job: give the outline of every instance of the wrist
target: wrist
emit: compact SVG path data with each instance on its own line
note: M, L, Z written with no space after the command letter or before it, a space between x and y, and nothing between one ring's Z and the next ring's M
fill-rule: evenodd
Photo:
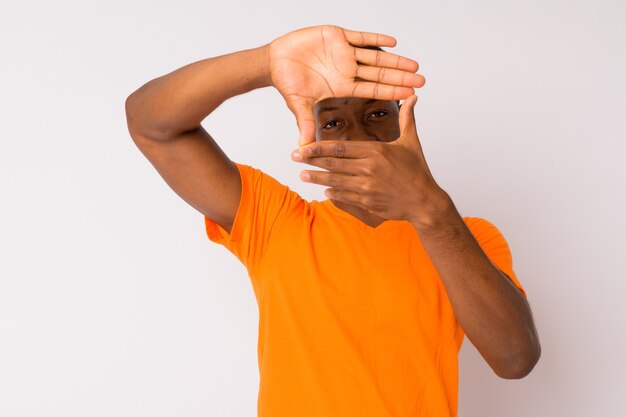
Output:
M269 43L257 48L256 47L257 59L257 67L259 71L259 81L261 85L258 87L265 87L274 86L271 78L270 61L270 45Z
M410 221L418 232L426 232L436 230L456 219L461 218L451 198L444 190L439 188L438 190L432 193L426 200L412 215L408 220Z
M246 90L250 91L254 89L272 86L269 62L269 44L245 51L245 53L250 55L245 57L249 74L246 81L247 86Z

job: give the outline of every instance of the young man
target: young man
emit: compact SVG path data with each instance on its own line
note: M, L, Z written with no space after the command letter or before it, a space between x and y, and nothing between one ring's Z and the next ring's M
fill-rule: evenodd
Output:
M491 223L479 218L460 217L449 195L438 186L430 172L421 149L413 115L414 89L425 84L415 61L369 47L394 46L396 40L384 35L350 31L334 26L318 26L289 33L264 46L193 63L145 84L126 99L128 126L134 142L176 193L203 214L208 238L227 247L247 268L260 308L258 356L260 373L258 416L296 416L456 416L458 392L458 355L465 333L497 375L504 378L522 378L530 372L540 357L540 346L525 292L514 273L507 241ZM291 154L293 159L325 170L304 170L301 179L329 187L327 201L307 201L267 174L248 165L231 162L199 123L226 99L267 85L277 88L296 117L300 132L300 147Z

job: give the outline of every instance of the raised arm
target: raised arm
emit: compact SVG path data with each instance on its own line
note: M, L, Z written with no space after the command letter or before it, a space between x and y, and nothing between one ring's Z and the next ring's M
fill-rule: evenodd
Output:
M316 102L329 97L365 97L383 99L401 99L413 94L413 88L424 85L424 78L416 73L418 66L416 61L390 53L359 48L366 45L395 46L395 39L381 34L351 31L334 26L318 26L291 32L263 46L195 62L146 83L126 99L126 113L129 132L134 142L171 188L194 208L230 231L241 196L241 187L238 169L201 125L201 121L228 98L259 88L270 86L276 87L295 116L299 127L301 144L313 141L315 132L312 109Z
M241 195L241 187L238 169L200 124L203 119L228 98L254 89L271 85L267 62L267 47L265 46L195 62L147 83L129 96L126 101L126 112L129 132L136 145L172 189L189 204L230 232Z

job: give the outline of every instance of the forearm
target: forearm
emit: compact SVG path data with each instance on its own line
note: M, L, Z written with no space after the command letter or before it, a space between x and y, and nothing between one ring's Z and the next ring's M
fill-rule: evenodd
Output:
M443 282L457 318L465 333L496 374L504 378L520 378L526 375L534 366L540 355L540 348L529 305L523 293L504 275L492 264L475 239L459 214L450 198L446 196L441 201L436 214L427 222L412 221L428 254Z
M203 119L228 98L256 89L272 85L268 65L267 45L260 47L194 62L165 75L150 81L131 94L126 101L126 110L129 122L129 128L142 135L161 140L171 139L186 131L197 128Z

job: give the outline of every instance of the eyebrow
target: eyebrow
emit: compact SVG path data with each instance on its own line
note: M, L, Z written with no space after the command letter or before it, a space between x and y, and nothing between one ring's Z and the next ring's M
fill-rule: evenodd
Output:
M330 106L328 107L321 107L318 112L318 114L320 113L337 110L340 109L337 107ZM377 101L379 100L375 99L369 99L362 105L368 105Z

